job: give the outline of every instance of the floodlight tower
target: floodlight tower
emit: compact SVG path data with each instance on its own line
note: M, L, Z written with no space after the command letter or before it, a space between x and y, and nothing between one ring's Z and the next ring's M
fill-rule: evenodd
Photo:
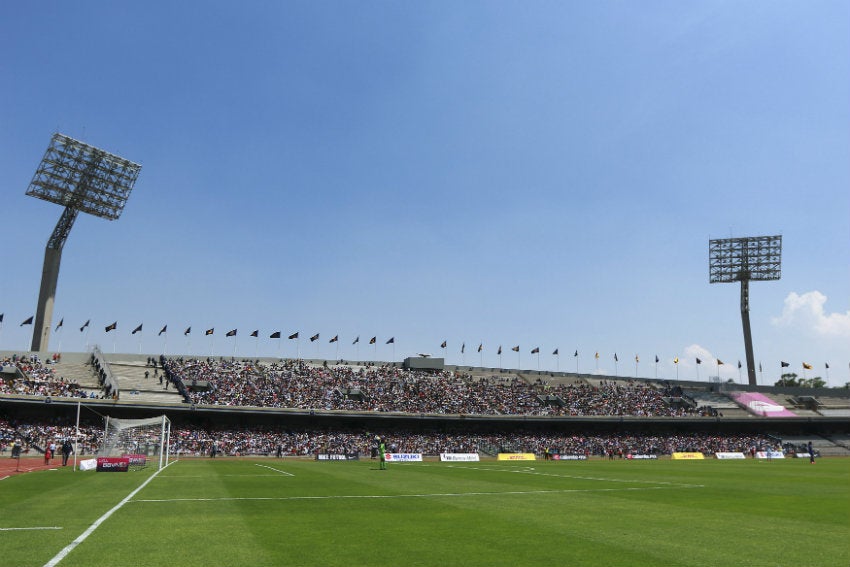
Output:
M64 210L46 245L41 283L33 331L31 351L44 351L48 349L53 307L63 246L80 211L109 220L115 220L119 217L141 169L139 165L56 132L52 137L51 142L25 194L64 206Z
M756 386L757 382L749 315L749 281L778 280L781 276L781 258L782 236L779 235L724 239L713 239L709 241L709 261L710 283L726 283L741 281L741 298L740 305L743 328L749 385Z

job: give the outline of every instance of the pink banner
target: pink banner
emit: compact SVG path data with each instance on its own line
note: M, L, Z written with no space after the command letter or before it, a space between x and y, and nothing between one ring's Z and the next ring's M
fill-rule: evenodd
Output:
M774 401L759 393L747 392L735 392L731 395L737 402L750 412L756 415L772 418L775 417L798 417L796 414L790 411L783 406L778 404Z

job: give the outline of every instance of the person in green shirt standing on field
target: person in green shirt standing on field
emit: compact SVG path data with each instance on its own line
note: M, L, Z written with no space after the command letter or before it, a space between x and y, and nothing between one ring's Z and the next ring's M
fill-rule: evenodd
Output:
M381 439L379 439L378 451L379 451L380 470L386 470L386 447L384 441Z

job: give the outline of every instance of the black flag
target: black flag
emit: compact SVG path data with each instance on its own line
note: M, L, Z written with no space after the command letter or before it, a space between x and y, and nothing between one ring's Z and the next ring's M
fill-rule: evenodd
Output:
M80 332L82 332L89 326L90 322L88 319L80 329Z
M316 334L310 337L310 341L313 342L319 339L320 334L318 333L316 333Z
M254 330L250 335L252 337L258 338L258 330Z
M54 332L58 331L63 325L64 321L64 318L62 318L55 328Z
M236 336L237 334L237 329L233 329L229 331L228 331L225 336L228 337Z
M277 332L272 333L269 338L274 339L280 339L281 337L281 332L279 331L275 331Z
M394 337L393 337L389 339L386 343L387 344L394 344Z
M131 333L131 334L135 334L142 331L142 324L139 324Z
M299 332L296 332L288 336L288 339L298 339L299 335Z
M189 328L188 326L184 332L184 336L188 336L191 332L191 325Z
M167 325L164 325L162 329L159 331L158 336L161 336L162 334L167 332Z
M33 323L33 318L32 316L28 318L21 323L20 326L29 325Z
M107 332L107 333L113 330L117 329L117 321L112 324L105 327L105 332Z

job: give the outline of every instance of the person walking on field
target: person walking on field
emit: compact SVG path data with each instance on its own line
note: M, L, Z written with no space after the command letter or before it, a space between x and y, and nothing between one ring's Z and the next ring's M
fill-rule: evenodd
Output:
M73 451L73 446L69 439L66 438L63 443L61 448L62 454L62 465L67 466L69 458Z

